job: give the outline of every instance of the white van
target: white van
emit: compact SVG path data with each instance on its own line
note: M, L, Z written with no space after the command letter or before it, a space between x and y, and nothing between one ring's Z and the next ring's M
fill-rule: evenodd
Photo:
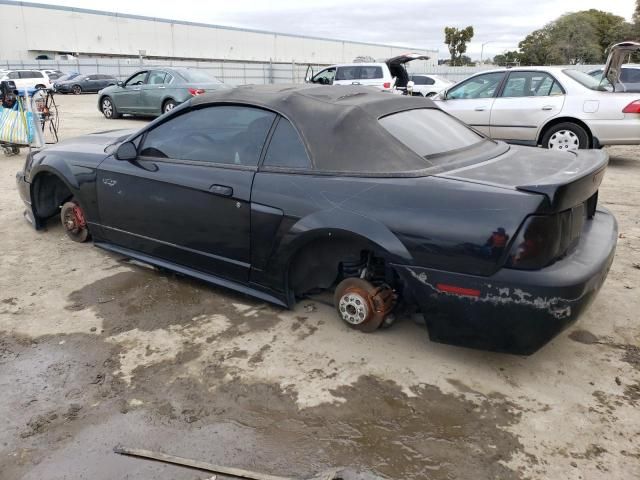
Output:
M316 74L309 67L305 81L309 83L328 85L356 85L371 86L384 91L405 90L410 79L404 64L414 60L428 60L428 56L416 53L409 53L392 58L380 63L354 63L333 65L322 70Z
M51 82L46 73L36 70L11 70L6 72L0 77L0 81L5 80L11 80L15 82L17 89L21 92L25 89L34 88L38 89L47 88L47 89L52 87Z

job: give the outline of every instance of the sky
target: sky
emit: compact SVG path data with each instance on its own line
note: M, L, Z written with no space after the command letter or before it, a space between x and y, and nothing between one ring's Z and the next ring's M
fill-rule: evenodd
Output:
M476 0L404 0L396 1L382 0L364 1L342 0L263 0L205 1L191 0L169 1L147 0L39 0L45 3L158 17L280 32L413 47L439 49L441 58L448 57L443 31L445 26L465 27L470 24L474 27L475 35L466 53L475 59L479 59L482 51L484 58L517 48L518 43L529 33L565 13L593 8L605 10L630 20L634 9L635 0Z

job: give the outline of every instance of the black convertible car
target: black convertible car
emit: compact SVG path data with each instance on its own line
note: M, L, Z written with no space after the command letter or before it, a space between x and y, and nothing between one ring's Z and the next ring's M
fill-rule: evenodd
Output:
M578 318L602 285L613 259L617 236L616 220L607 210L597 207L597 194L609 157L602 151L556 152L509 145L487 139L439 109L428 99L378 93L359 86L269 86L236 88L195 97L136 132L108 131L74 138L30 155L17 179L28 220L39 230L48 218L59 214L69 236L78 242L91 238L100 247L288 307L304 294L333 288L338 315L353 328L370 332L383 324L393 309L415 304L423 312L432 341L530 355Z

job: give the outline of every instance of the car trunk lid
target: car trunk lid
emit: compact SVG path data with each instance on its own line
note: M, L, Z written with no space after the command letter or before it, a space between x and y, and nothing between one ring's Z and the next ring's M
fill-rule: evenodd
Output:
M411 61L416 60L429 60L430 56L418 53L406 53L386 60L386 64L391 68L392 66L403 65Z
M625 41L614 45L610 47L603 73L603 77L609 81L616 91L620 90L630 92L640 92L640 85L636 84L624 85L621 80L622 66L628 56L636 52L640 51L640 42Z
M576 152L559 152L530 147L511 146L508 152L491 160L438 175L439 176L515 189L520 191L544 195L547 199L547 211L551 213L568 209L585 202L596 194L604 175L605 169L608 163L608 155L600 150L580 150Z

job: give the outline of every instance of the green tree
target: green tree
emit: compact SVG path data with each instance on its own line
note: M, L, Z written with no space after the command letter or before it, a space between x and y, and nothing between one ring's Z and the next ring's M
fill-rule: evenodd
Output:
M594 63L602 63L606 58L606 50L612 44L629 38L633 32L633 26L626 22L624 18L607 12L593 9L563 15L541 29L535 31L525 37L519 44L521 64L528 65Z
M493 59L493 63L497 65L503 66L520 62L520 52L513 50L515 51L507 51L502 54L495 55Z
M453 66L460 65L462 55L466 52L467 44L474 37L474 30L472 26L468 26L462 30L455 27L445 27L444 31L445 35L445 44L447 44L451 57L450 64Z
M519 43L520 57L521 64L526 65L546 65L556 63L555 53L553 49L553 41L550 27L547 26L541 29L536 30L528 35Z

